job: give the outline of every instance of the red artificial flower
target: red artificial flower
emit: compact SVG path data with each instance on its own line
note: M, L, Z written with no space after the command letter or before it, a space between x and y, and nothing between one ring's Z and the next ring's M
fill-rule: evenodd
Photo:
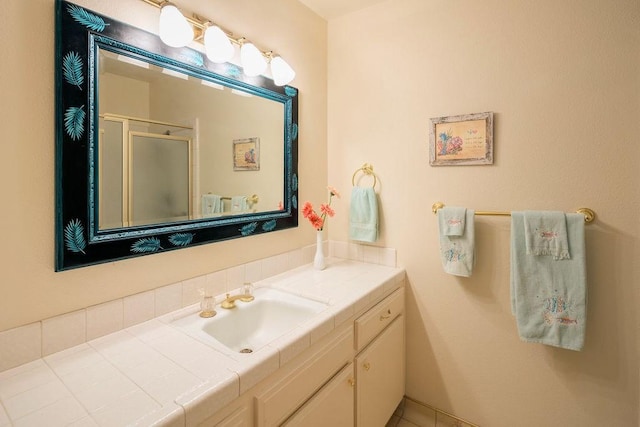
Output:
M302 212L304 218L308 218L310 215L314 213L312 204L311 203L307 201L303 206Z
M329 217L333 217L335 215L335 211L327 204L321 204L320 209L322 213L328 215Z
M302 208L302 213L304 218L308 219L311 224L317 231L321 231L326 221L327 216L332 217L335 215L335 211L330 207L332 199L335 196L339 198L340 194L334 187L328 186L327 188L329 191L329 200L327 204L320 204L320 210L321 214L319 216L314 210L313 206L309 201L305 202Z

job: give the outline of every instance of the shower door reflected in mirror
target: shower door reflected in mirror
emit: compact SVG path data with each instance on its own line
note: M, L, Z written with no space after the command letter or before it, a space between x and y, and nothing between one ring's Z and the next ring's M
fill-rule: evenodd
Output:
M191 188L191 169L190 152L191 140L183 137L145 133L132 132L130 136L131 157L130 162L130 185L129 198L130 221L133 226L188 220L192 217Z
M122 117L114 117L106 115L100 119L99 160L99 229L105 229L154 224L192 219L194 215L193 168L194 162L191 134L192 129L188 127ZM165 130L164 134L154 133L154 129L160 126Z

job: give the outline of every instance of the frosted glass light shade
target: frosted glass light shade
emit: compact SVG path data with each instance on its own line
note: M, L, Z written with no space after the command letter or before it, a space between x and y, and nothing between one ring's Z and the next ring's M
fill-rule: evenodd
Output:
M265 58L259 50L251 43L244 43L241 48L240 55L244 74L248 76L257 76L264 72L268 64Z
M278 86L282 86L287 84L292 81L295 77L295 72L290 65L279 56L275 56L277 57L272 58L270 63L272 76L275 84Z
M223 30L216 26L209 26L206 30L204 36L204 43L207 57L212 61L216 63L224 63L229 61L234 55L234 49L231 42Z
M172 4L168 3L161 9L159 26L160 38L166 44L172 47L181 47L185 46L193 40L194 35L193 28L179 10Z

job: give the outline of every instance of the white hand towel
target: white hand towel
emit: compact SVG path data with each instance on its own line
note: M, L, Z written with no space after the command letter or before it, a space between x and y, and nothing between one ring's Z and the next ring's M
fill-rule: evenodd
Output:
M450 207L446 206L438 210L438 218L440 231L443 235L450 236L462 236L464 232L465 224L466 208L458 207Z
M454 275L468 277L472 274L474 263L475 240L474 233L474 210L470 209L466 209L465 218L465 225L463 234L459 236L443 234L446 230L440 227L439 234L441 257L442 264L445 272ZM438 215L441 216L441 210L438 210Z
M247 197L245 196L233 196L231 199L231 212L234 213L242 213L247 211L248 207L247 201Z
M367 242L376 242L378 233L378 212L376 195L375 190L371 187L359 187L355 186L352 190L350 207L349 228L349 237L351 240Z
M526 253L531 255L540 256L553 256L554 260L565 259L570 259L570 256L565 215L563 212L547 211L524 211L524 223L526 247Z
M207 216L222 212L222 208L223 204L222 203L221 196L212 194L203 194L202 197L201 208L203 216Z

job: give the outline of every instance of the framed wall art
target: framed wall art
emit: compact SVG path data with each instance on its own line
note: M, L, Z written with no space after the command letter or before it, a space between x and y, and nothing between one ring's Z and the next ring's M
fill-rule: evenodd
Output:
M488 112L455 116L430 118L429 145L431 166L452 165L482 165L493 164L493 112Z
M256 171L260 169L260 157L259 138L255 137L250 138L233 140L233 153L234 171Z

